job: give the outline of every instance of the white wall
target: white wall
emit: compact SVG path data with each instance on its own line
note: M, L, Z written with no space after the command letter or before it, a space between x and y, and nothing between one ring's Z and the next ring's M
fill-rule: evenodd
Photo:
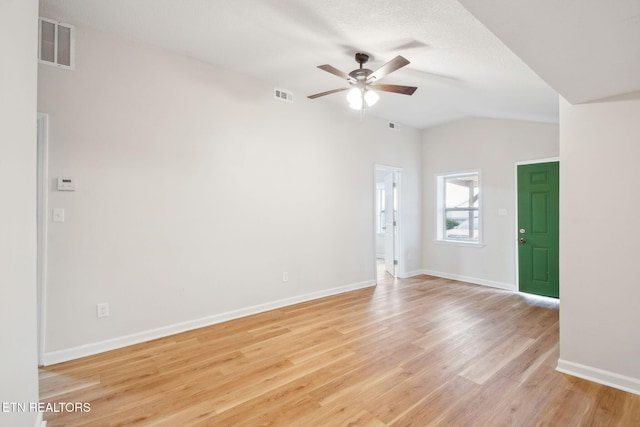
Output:
M0 180L3 184L0 220L0 402L11 402L28 403L38 401L37 355L36 266L36 98L37 20L38 2L34 0L0 1L0 49L3 58L0 73ZM35 426L37 413L3 412L0 408L0 426Z
M640 95L625 101L588 104L573 106L562 100L560 107L561 130L560 135L561 174L560 247L561 266L560 273L560 370L606 383L640 394L640 308L640 282L638 270L640 231L637 220L640 209L636 176L640 154Z
M403 167L405 269L418 270L421 262L420 133L406 126L401 133L386 130L386 122L369 117L360 122L357 113L297 94L293 104L273 99L273 86L201 62L79 26L77 30L76 70L71 72L41 65L39 79L39 110L50 114L50 178L70 175L78 180L76 192L49 191L49 207L66 209L66 222L49 224L46 360L52 362L227 318L301 298L374 283L374 163ZM96 303L109 302L111 317L96 319ZM284 271L289 272L289 282L281 282Z
M423 210L424 214L423 233L423 269L429 274L514 290L516 286L515 221L515 162L558 157L558 125L509 120L469 118L423 130ZM483 233L483 247L472 247L436 242L436 174L481 169L481 209ZM507 216L498 216L498 209L507 209Z

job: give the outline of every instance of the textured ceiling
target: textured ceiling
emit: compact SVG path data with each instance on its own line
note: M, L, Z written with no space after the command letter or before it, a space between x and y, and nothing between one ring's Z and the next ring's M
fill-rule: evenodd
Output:
M397 55L405 56L412 63L383 79L384 83L419 86L413 97L381 92L381 101L367 113L411 126L422 128L468 116L478 116L555 122L559 119L557 93L538 76L455 0L350 0L238 0L226 2L211 0L42 0L40 15L78 25L84 25L185 54L215 65L249 75L294 93L295 102L332 102L347 110L344 92L313 100L306 99L307 95L345 86L345 82L315 67L322 64L330 64L346 72L358 67L352 56L358 50L372 55L367 68L375 69Z

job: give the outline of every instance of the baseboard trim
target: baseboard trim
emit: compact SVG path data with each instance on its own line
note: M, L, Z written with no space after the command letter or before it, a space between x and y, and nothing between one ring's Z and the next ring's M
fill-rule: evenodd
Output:
M559 358L556 370L563 373L615 388L638 395L640 395L640 379L635 378L622 375L612 372L565 360Z
M516 292L517 290L515 284L504 283L486 280L473 277L443 272L432 270L420 270L419 274L424 274L438 277L453 280L475 284L495 288Z
M375 279L310 293L218 314L176 324L98 342L52 352L45 352L42 359L43 367L72 360L124 347L176 334L259 313L317 299L374 286L376 285Z
M409 278L424 274L427 274L420 270L413 270L415 271L402 272L398 274L398 278L405 279L405 278Z

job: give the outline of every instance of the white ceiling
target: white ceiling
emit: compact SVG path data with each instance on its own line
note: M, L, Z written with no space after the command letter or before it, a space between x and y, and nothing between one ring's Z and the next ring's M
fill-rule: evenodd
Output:
M212 64L249 75L294 93L295 102L334 102L342 108L348 108L344 92L313 100L306 99L307 95L346 86L339 78L316 68L317 64L330 64L346 72L358 67L352 56L357 51L365 51L373 57L366 66L374 70L397 55L405 56L412 63L385 78L382 82L420 87L412 97L381 92L381 101L367 113L415 127L422 128L468 116L477 116L558 122L558 94L455 0L234 0L40 0L41 15L72 24L88 26L191 56Z
M640 91L640 0L459 0L462 4L480 20L548 83L573 104L583 103Z

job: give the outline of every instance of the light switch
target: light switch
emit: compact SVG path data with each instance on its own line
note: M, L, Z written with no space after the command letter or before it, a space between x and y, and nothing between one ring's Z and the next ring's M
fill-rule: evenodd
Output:
M65 212L64 208L53 208L53 222L64 222L65 218Z
M498 216L507 216L507 211L508 213L507 209L503 208L499 208L498 211Z

